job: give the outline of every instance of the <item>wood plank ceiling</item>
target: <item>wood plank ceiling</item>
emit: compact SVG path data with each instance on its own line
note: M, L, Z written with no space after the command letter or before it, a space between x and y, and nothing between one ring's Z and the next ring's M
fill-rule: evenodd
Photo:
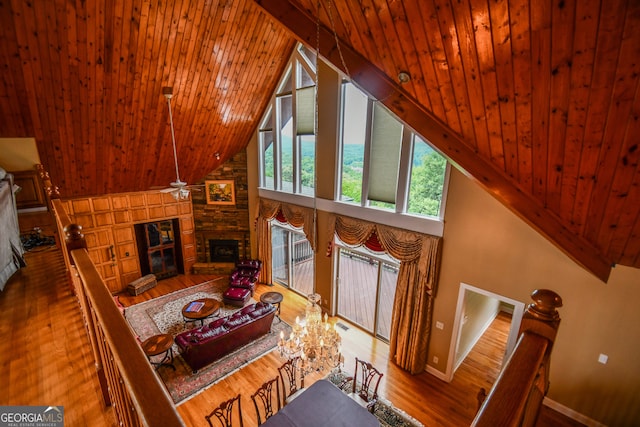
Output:
M165 187L176 180L167 105L161 88L173 87L172 106L181 179L190 183L200 180L247 144L295 43L291 36L250 0L218 1L185 0L165 1L131 0L68 1L62 0L0 1L0 59L2 66L0 89L0 137L35 137L42 162L64 197L144 190L157 186Z
M0 137L35 136L43 163L65 197L140 190L174 181L167 110L161 87L174 86L173 109L182 179L194 183L246 146L297 38L315 48L317 15L321 24L320 53L431 141L451 161L596 276L606 282L612 265L619 264L640 268L640 180L638 140L639 131L640 3L636 0L510 0L261 0L152 2L148 0L117 0L92 2L32 1L0 2ZM397 76L403 70L412 77L409 83L399 83Z

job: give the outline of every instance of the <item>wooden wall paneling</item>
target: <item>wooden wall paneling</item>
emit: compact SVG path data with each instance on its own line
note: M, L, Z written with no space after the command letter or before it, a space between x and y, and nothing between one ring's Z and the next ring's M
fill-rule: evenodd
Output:
M532 189L532 126L531 119L532 97L532 71L530 67L531 49L529 26L530 19L529 0L511 0L509 5L511 28L512 63L514 80L514 95L518 146L517 147L518 174L519 182L523 189L530 193Z
M165 213L164 208L163 206L152 206L148 208L148 219L153 220L159 219L165 217Z
M146 197L146 205L149 206L158 206L162 205L163 197L164 193L156 192L146 192L148 193L144 193Z
M97 228L89 230L85 228L83 230L87 244L87 251L98 271L112 293L116 293L122 290L117 263L115 241L110 228Z
M441 118L442 120L446 117L441 97L437 83L433 61L423 59L430 57L430 48L428 40L425 35L427 34L427 28L425 27L419 6L416 2L409 2L405 7L408 21L410 27L414 33L413 41L416 49L416 54L423 58L419 63L420 69L419 74L410 76L414 85L421 85L425 87L427 91L426 97L420 101L428 108L432 111L435 116Z
M604 249L608 249L610 240L613 236L612 230L616 229L620 212L632 184L636 166L629 162L628 154L633 155L637 149L638 138L635 134L629 141L628 124L633 127L633 122L638 121L638 111L634 109L634 102L638 96L638 81L637 77L640 72L640 65L635 61L621 63L609 73L614 74L612 93L613 101L608 111L598 165L598 180L592 196L592 207L587 218L587 238ZM640 54L640 32L637 24L628 21L618 22L623 31L617 33L621 37L617 44L619 58L638 58ZM636 16L640 15L640 5L631 2L628 7L633 8Z
M491 151L490 146L490 139L487 118L485 114L485 103L491 100L486 100L481 81L485 79L482 73L483 68L486 70L487 65L481 66L479 55L476 51L477 47L488 42L486 29L475 31L475 25L487 25L487 22L473 22L472 17L472 12L469 5L453 2L452 4L456 30L458 34L460 57L465 70L467 93L469 101L469 107L473 120L472 124L475 137L467 141L481 153L488 156Z
M193 265L197 262L197 251L195 239L195 226L193 216L189 215L190 216L183 216L179 218L179 222L180 234L182 250L183 266L185 274L191 274Z
M572 222L580 226L580 232L584 234L590 233L587 229L587 218L600 210L597 204L604 201L592 199L597 177L599 157L600 158L607 113L611 103L612 89L615 76L615 69L619 56L619 45L624 25L620 14L615 12L624 8L624 2L620 1L608 2L607 7L603 7L598 22L598 35L593 65L592 78L590 82L591 87L586 120L583 124L585 127L579 172L579 177L576 194ZM584 141L590 142L585 145Z
M138 255L138 250L135 237L134 226L132 224L125 226L112 227L116 247L116 251L120 276L120 282L121 290L124 290L128 283L140 277L140 265Z
M478 62L478 75L483 95L486 125L488 129L489 152L481 153L493 162L498 169L505 170L505 156L502 137L500 110L500 105L494 48L495 36L492 32L497 30L492 27L494 23L491 18L488 4L483 1L471 2L471 14L472 24L475 31L475 39Z
M187 215L191 215L193 212L191 200L187 202L179 203L178 208L179 206L179 214L180 216Z
M376 62L380 59L377 56L378 50L374 48L373 39L369 30L362 20L363 16L360 8L353 7L346 1L332 2L331 6L333 9L334 19L338 19L342 21L345 36L351 45L359 51L371 52L372 56L372 61Z
M221 18L216 28L216 33L221 38L219 47L214 52L212 58L215 63L213 67L214 87L225 88L224 90L216 92L210 99L208 106L214 113L218 120L211 120L209 126L218 126L218 132L208 128L202 130L208 134L217 135L218 138L223 137L224 133L230 132L231 126L224 128L219 120L223 117L223 111L228 107L229 103L227 99L227 90L235 85L231 85L234 74L234 56L230 51L241 53L241 41L238 34L231 34L230 32L228 37L222 37L223 34L230 31L230 21L236 15L239 1L232 4L226 4L226 8L220 8L216 16Z
M562 7L554 5L552 13L551 67L550 86L551 100L549 122L547 175L545 204L556 212L560 209L561 199L563 170L562 166L564 162L567 120L569 104L569 99L573 50L573 41L575 10L575 1L565 1ZM558 28L562 28L562 31L553 31Z
M78 199L71 200L71 209L70 214L74 214L91 213L92 211L92 207L90 201L90 199L86 198Z
M505 171L508 176L518 178L518 159L517 152L518 142L516 132L515 98L512 59L511 33L508 2L496 2L490 4L489 10L491 19L492 39L496 73L498 104L504 160Z
M542 0L531 11L531 64L533 75L535 76L533 93L532 116L533 190L533 196L539 200L545 200L548 158L549 112L549 100L548 96L550 84L551 68L551 13L552 5L550 0Z
M581 159L581 153L585 131L584 124L589 110L589 86L591 82L595 56L595 48L597 32L592 30L598 26L597 17L589 13L595 5L601 3L597 0L576 2L576 14L575 30L573 41L573 54L571 60L571 77L567 123L565 137L565 149L562 179L562 191L559 209L559 215L576 231L581 230L582 222L574 222L576 218L572 214L575 206Z
M393 76L397 76L399 72L404 71L408 72L412 79L407 83L402 85L403 89L405 90L422 103L423 101L427 106L429 105L427 91L421 76L422 76L415 40L421 38L422 34L413 34L408 23L408 18L404 6L399 2L389 2L388 6L390 22L385 23L390 26L395 26L399 45L402 47L402 52L406 68L400 68L400 64L396 64L396 72Z
M371 15L377 16L377 24L381 30L374 32L384 34L390 54L389 58L383 55L384 61L381 68L390 76L397 81L396 77L400 71L410 71L406 58L409 50L413 51L413 47L411 44L411 38L400 40L398 31L400 22L404 21L406 24L406 19L403 19L402 15L392 15L386 0L372 0L376 13ZM415 98L415 91L411 90L413 85L408 85L404 89L408 92Z
M454 96L452 100L454 104L450 107L457 113L457 119L458 123L452 129L462 136L464 140L471 144L474 139L473 122L469 105L468 92L464 74L464 64L461 62L459 36L456 31L451 31L455 28L455 21L451 4L447 2L446 7L441 7L438 11L438 16L441 21L440 26L442 33L446 35L443 40L444 48L447 60L447 70L452 86Z
M636 222L636 215L632 207L640 205L640 187L629 183L633 179L634 169L636 174L640 173L638 169L640 162L640 151L637 144L637 137L640 133L640 121L634 119L626 129L623 162L623 166L618 166L615 179L608 204L617 206L608 206L608 210L617 209L618 219L615 225L613 234L608 242L608 252L616 258L624 258L625 252L637 254L640 247L640 233L633 230ZM636 88L635 111L640 111L640 92ZM634 259L625 259L625 265L634 265ZM603 241L605 236L600 236L599 240ZM629 236L637 236L633 239L629 239ZM629 189L626 194L625 189ZM617 205L618 201L622 205ZM600 231L604 233L605 229Z
M378 59L375 64L380 70L387 71L393 70L393 59L390 57L388 41L381 30L382 28L379 20L376 15L373 0L364 0L359 5L366 24L366 28L369 28L370 33L378 53ZM331 29L331 25L325 21L327 28Z
M177 217L179 213L179 207L175 204L164 205L164 216L167 217Z
M130 211L126 210L122 210L118 211L114 211L113 214L114 224L120 224L127 223L132 221L130 213Z
M155 4L151 8L151 2L145 0L138 9L140 13L138 23L137 39L132 37L131 43L138 53L136 63L136 75L140 77L134 80L133 105L133 113L132 122L139 123L131 137L133 141L140 141L144 139L144 135L150 135L154 137L147 139L148 144L140 144L139 150L144 150L145 156L139 156L138 165L129 176L137 182L143 182L145 175L156 169L152 166L157 160L156 148L158 131L147 133L146 127L140 124L147 123L157 123L159 128L165 121L152 116L158 109L148 108L148 98L154 99L156 103L164 106L165 101L160 92L153 93L157 85L147 85L142 82L156 81L164 84L161 75L159 79L154 78L159 68L150 66L152 55L162 55L161 51L153 49L154 39L154 32L157 16L161 14L167 6L167 2ZM156 38L155 43L161 42Z
M444 112L444 116L438 117L444 123L454 131L459 132L461 127L458 115L456 109L456 102L454 89L451 80L451 76L448 71L450 66L440 30L440 18L436 9L432 2L420 2L421 16L425 21L424 25L427 32L426 34L430 49L430 56L435 68L436 83L435 87L438 88Z

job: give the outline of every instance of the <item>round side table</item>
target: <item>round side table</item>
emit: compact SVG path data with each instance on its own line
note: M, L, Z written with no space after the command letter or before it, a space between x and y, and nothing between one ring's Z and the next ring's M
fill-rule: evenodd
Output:
M268 303L272 304L276 306L276 316L279 322L281 321L280 316L280 305L283 300L283 295L279 292L273 291L268 292L264 293L260 296L260 302L264 303Z
M202 326L204 324L204 320L210 316L214 316L218 314L222 305L221 302L211 298L201 298L187 303L182 309L182 314L185 321L191 321L195 322L200 321Z
M148 337L141 345L151 364L155 366L157 370L161 366L171 366L175 372L176 369L173 363L173 352L172 348L173 342L173 337L168 334L161 334ZM152 356L164 355L159 362L152 360Z

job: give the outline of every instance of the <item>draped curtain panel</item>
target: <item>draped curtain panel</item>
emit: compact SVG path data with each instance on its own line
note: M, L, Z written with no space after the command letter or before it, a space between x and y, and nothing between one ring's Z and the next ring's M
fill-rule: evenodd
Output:
M314 210L309 208L284 203L261 198L259 203L258 216L256 223L257 244L258 248L258 258L263 261L263 267L261 271L260 280L263 283L272 283L272 264L271 241L271 234L270 221L281 213L289 224L298 228L302 228L305 235L310 244L311 248L315 253L316 247L316 232L315 225Z
M427 361L427 349L431 328L432 307L437 285L441 254L442 238L403 230L395 228L340 216L335 216L332 221L333 227L329 230L332 241L334 233L345 243L354 246L364 244L374 232L383 249L388 253L400 261L395 297L393 307L390 340L390 356L400 367L414 374L424 371Z

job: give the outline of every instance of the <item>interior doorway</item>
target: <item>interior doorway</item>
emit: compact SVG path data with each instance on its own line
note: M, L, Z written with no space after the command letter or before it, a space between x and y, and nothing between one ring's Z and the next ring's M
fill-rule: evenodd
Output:
M504 346L504 351L502 363L506 361L513 350L517 341L520 324L525 307L524 303L498 294L466 284L461 282L458 298L453 330L454 334L448 360L447 372L449 372L449 379L453 378L455 372L494 320L502 313L510 314L511 322L508 336Z

